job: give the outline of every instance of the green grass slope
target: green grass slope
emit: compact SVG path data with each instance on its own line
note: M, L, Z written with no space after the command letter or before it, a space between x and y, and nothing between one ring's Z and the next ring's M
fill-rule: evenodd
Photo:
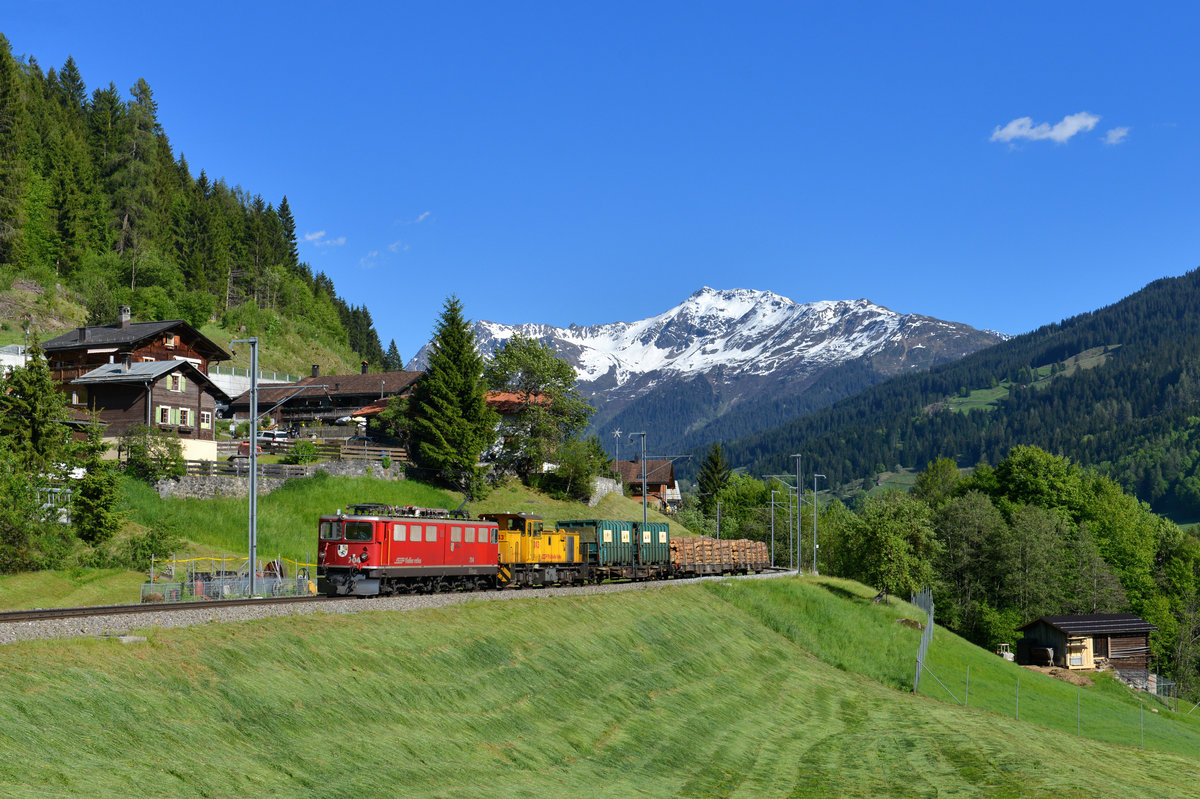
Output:
M452 509L459 507L463 496L412 480L388 481L365 477L334 477L321 473L311 478L288 480L280 489L259 498L257 510L259 552L265 559L279 555L307 563L315 560L317 519L353 504L370 502ZM246 551L248 532L248 502L247 498L163 499L146 484L130 480L124 482L123 504L131 520L140 525L164 527L190 543L196 551L206 554L219 552L238 553ZM511 480L467 507L473 515L492 512L529 512L551 521L584 518L642 519L642 505L618 494L607 495L595 508L584 503L556 500ZM651 509L647 516L655 521L671 521ZM674 524L672 529L684 534L686 530Z
M1200 761L1155 745L1166 733L1147 729L1147 749L1105 743L979 709L968 709L903 691L918 632L896 622L908 606L872 606L859 585L788 578L559 599L527 598L405 613L368 612L151 631L144 645L88 640L19 643L0 648L0 794L7 796L499 797L1100 796L1184 796L1200 778ZM1200 743L1195 724L1163 716L1157 722L1177 728L1180 748ZM938 631L933 650L956 651L967 645ZM1029 675L1021 690L1034 702L1047 678ZM1123 696L1101 696L1116 708L1130 704Z

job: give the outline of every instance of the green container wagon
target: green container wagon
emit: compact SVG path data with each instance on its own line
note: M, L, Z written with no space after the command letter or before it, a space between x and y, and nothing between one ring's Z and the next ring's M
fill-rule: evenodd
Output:
M670 564L669 524L662 522L648 522L646 523L636 523L638 546L638 564L649 566L665 566Z
M603 567L624 567L634 565L633 523L626 521L602 520L570 520L558 522L557 527L568 530L592 528L596 531L597 565Z

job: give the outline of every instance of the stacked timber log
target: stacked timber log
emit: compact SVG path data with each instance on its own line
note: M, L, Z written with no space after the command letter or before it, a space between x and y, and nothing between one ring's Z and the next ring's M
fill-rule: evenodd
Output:
M671 561L676 570L705 572L743 570L761 570L770 566L766 543L744 539L736 540L719 540L701 535L700 537L670 537Z

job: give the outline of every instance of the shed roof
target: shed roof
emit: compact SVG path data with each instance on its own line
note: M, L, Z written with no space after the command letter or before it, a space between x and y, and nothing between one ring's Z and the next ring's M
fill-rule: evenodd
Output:
M297 382L279 386L259 386L258 401L260 405L277 403L297 397L299 402L316 395L366 402L379 398L381 394L385 397L403 393L412 387L424 373L417 371L395 371L391 372L306 377ZM233 400L232 407L248 406L250 391L246 391ZM310 387L309 391L297 391L303 387Z
M1017 628L1023 630L1039 622L1043 622L1071 636L1088 636L1146 632L1158 630L1156 626L1133 614L1125 613L1111 614L1070 615L1056 616L1043 616Z
M646 483L651 484L665 484L672 487L675 483L673 462L669 460L657 460L647 459L645 463ZM627 483L642 483L642 463L638 461L618 461L616 465L621 475L622 480Z
M127 365L123 363L115 363L103 364L73 380L72 384L94 385L99 384L143 384L156 382L164 376L175 371L185 371L188 377L204 385L207 390L223 402L229 402L229 396L203 373L188 361L180 360L169 360L131 363Z

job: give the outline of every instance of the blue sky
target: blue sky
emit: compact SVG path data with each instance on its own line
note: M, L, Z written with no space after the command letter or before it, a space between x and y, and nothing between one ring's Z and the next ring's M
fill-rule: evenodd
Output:
M700 287L769 289L798 301L865 297L891 308L1017 333L1116 301L1156 278L1183 273L1200 264L1200 120L1195 53L1200 13L1188 4L1032 3L321 3L289 2L121 3L6 0L0 26L17 54L33 55L45 69L74 56L90 91L113 82L125 93L139 76L149 81L174 150L192 165L276 203L286 194L296 217L302 259L329 275L348 302L368 305L385 348L393 338L406 360L428 339L446 296L459 295L470 318L565 325L640 319L666 310Z

